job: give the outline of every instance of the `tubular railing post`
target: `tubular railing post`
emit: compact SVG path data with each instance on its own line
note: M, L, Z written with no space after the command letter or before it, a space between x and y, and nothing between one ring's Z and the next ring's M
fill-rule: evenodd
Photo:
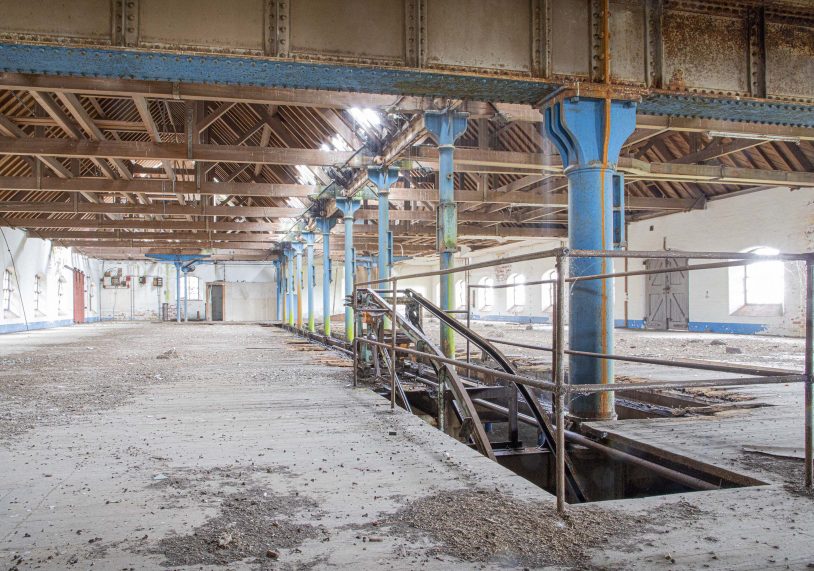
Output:
M814 468L812 464L814 460L814 411L811 404L814 399L814 274L814 261L808 259L805 263L805 283L806 291L805 324L805 373L806 378L804 399L805 403L805 486L811 489Z
M469 282L469 271L467 271L466 284L466 305L467 309L466 318L466 323L467 329L471 329L471 314L472 310L471 297L471 288ZM470 364L471 360L470 342L467 338L466 345L466 362Z
M392 308L390 328L391 330L391 347L390 351L391 371L391 409L395 409L396 385L396 341L397 303L397 280L393 278L392 285Z
M556 262L557 274L557 282L555 294L555 349L553 362L556 388L555 393L556 402L555 406L556 414L556 485L557 511L562 515L565 511L565 394L564 374L565 348L564 322L565 280L568 269L567 258L562 254L558 254Z

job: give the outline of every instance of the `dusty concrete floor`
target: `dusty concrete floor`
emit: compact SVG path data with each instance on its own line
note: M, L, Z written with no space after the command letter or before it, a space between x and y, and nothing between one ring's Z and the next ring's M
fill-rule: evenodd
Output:
M449 491L477 488L535 502L539 525L551 519L551 496L400 410L392 414L386 401L365 389L351 389L349 368L332 366L337 357L330 352L299 351L292 334L255 325L141 324L101 324L0 337L0 544L0 560L6 568L30 569L277 568L496 568L526 565L520 559L503 556L463 561L461 551L437 549L444 537L386 524L400 510L430 501L437 508ZM773 483L762 487L658 497L573 507L574 518L561 526L593 527L586 556L598 567L619 568L745 569L802 568L814 563L812 498L790 483L798 481L801 463L743 453L742 446L762 435L774 445L800 444L798 396L789 388L772 407L697 419L667 419L654 430L643 421L616 422L605 428L673 445ZM465 539L473 528L482 534L511 525L505 514L482 515L465 503L466 523L456 523ZM563 550L561 538L541 534L534 549ZM771 425L771 413L788 408L787 421ZM507 325L505 335L528 336L524 328ZM565 558L559 561L584 568L589 562Z

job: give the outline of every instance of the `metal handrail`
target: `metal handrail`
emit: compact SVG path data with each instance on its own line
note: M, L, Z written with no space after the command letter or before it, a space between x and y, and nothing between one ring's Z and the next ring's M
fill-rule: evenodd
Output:
M721 387L804 382L805 460L805 485L811 488L814 474L814 335L814 253L788 253L769 255L739 252L704 252L604 250L572 250L563 247L457 267L355 283L352 303L355 307L357 292L367 286L391 282L395 291L396 281L447 275L506 264L556 257L557 279L495 286L488 286L467 284L467 299L471 303L470 289L515 287L521 285L554 284L554 346L550 348L497 340L491 342L553 352L552 382L539 380L488 368L465 361L406 348L369 341L364 343L382 346L396 352L430 359L462 369L478 372L552 393L557 426L564 426L565 397L571 394L583 395L618 391L702 387ZM722 363L671 360L570 350L566 348L564 316L567 284L581 281L735 267L766 261L805 262L806 317L805 369L802 373L780 369L738 366ZM757 375L741 378L632 383L575 385L565 384L565 355L634 362L728 373ZM568 276L569 261L574 258L626 258L695 259L720 260L711 263L689 264L668 268L636 270L579 276ZM565 475L564 430L557 430L556 485L558 511L564 511Z

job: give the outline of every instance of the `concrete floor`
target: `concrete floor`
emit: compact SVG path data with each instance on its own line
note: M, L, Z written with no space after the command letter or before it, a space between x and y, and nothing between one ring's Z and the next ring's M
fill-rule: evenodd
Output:
M311 503L286 515L291 521L317 526L330 540L311 538L290 549L280 549L276 568L502 568L506 562L464 562L448 556L425 556L433 541L421 542L387 528L376 529L377 542L367 541L371 523L432 492L481 486L519 498L552 501L548 494L400 410L366 389L350 387L350 368L331 366L332 352L297 351L292 334L255 325L229 325L124 323L92 325L0 336L0 539L0 560L7 569L151 569L168 567L161 540L182 536L215 517L228 494L249 487L282 497L306 497ZM655 515L657 523L623 546L611 543L590 548L594 565L610 568L799 569L814 566L814 514L811 497L790 483L801 474L801 463L745 454L744 445L800 446L802 413L795 387L759 393L778 406L697 418L608 423L601 429L670 447L772 483L766 486L601 503L601 511ZM197 565L171 568L241 569L264 568L265 563L245 561L219 565ZM166 359L156 358L174 347L177 352Z

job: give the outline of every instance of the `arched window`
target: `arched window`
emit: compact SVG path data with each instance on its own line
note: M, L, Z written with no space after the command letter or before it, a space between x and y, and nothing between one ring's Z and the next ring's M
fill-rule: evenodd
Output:
M33 293L34 303L34 309L35 313L42 314L46 314L45 301L45 277L40 274L36 274L34 278L34 289Z
M200 278L196 276L186 275L187 284L186 299L193 300L200 300Z
M489 277L483 277L478 281L478 285L486 287L476 288L476 303L478 310L491 310L494 306L494 280Z
M14 284L14 274L12 268L8 268L4 271L3 278L3 308L5 317L13 316L13 299L15 291Z
M555 298L556 284L552 283L541 284L541 300L542 312L553 311L553 306L555 302ZM541 281L557 280L557 273L556 269L552 269L542 274Z
M464 280L458 280L455 284L455 299L456 309L467 309L466 304L466 285Z
M57 293L58 301L57 306L58 314L62 315L66 315L68 312L67 287L67 279L63 276L61 274L58 280Z
M506 283L514 287L507 288L507 309L520 309L526 304L525 277L523 274L514 273L516 274L511 274Z
M732 313L757 316L782 315L785 289L784 278L784 262L776 260L770 260L763 262L754 262L745 266L732 267L730 271L730 309ZM780 253L776 249L765 247L757 247L746 251L760 255L771 256Z
M88 308L89 312L94 312L94 302L96 295L96 287L95 283L90 283L88 287Z

